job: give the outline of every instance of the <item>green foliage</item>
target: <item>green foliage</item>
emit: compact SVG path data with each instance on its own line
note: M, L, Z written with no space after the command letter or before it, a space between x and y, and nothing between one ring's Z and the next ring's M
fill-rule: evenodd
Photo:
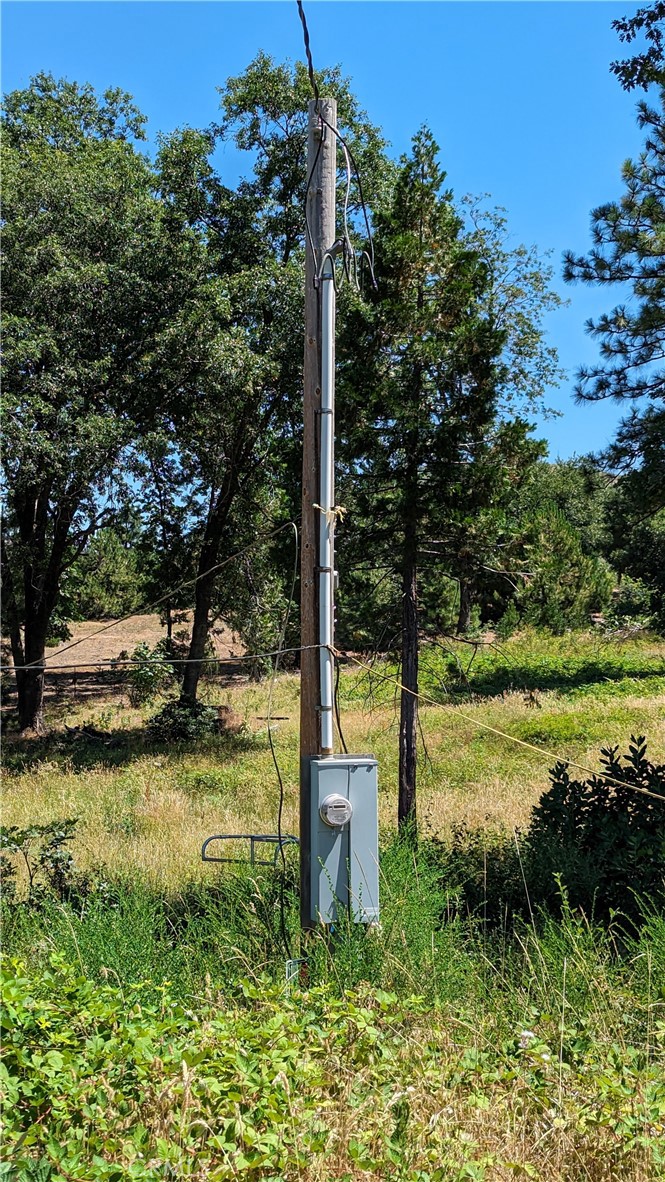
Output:
M14 826L0 827L0 863L3 875L3 902L10 906L17 905L16 873L17 863L21 863L27 877L27 891L20 899L20 905L29 908L42 907L52 898L72 904L85 899L93 889L102 889L104 884L96 883L76 869L73 856L66 845L74 839L77 819L64 819L41 825L33 825L23 829Z
M552 509L538 514L533 522L531 541L527 548L532 574L520 598L526 623L548 627L557 635L568 629L588 624L591 613L602 611L609 601L613 584L612 575L604 561L596 557L587 557L583 552L579 535L558 510Z
M476 648L451 642L448 650L432 647L424 650L422 664L423 690L439 699L458 695L491 696L520 691L554 691L566 696L578 697L589 694L636 693L643 685L650 692L661 693L665 685L665 669L661 655L631 642L619 645L600 634L570 634L555 638L547 633L527 629L518 636L497 646L478 643Z
M628 575L624 575L616 593L612 597L611 605L605 614L605 625L611 632L636 625L646 628L652 624L651 610L652 592L640 579L633 579Z
M593 247L587 256L565 255L564 279L596 285L616 285L621 299L628 288L628 298L586 326L589 333L599 342L601 363L578 371L577 396L594 401L609 398L627 402L631 409L621 424L614 445L607 451L607 460L619 473L629 470L642 489L647 509L662 508L663 441L665 437L664 385L662 368L664 315L663 300L663 256L665 249L665 203L663 195L663 162L665 158L665 93L662 70L662 5L655 5L644 24L653 43L635 75L629 63L615 63L614 67L626 86L658 80L657 107L642 101L638 107L638 125L647 132L644 148L638 160L626 160L622 170L624 189L621 199L604 203L592 212ZM649 10L641 9L635 19L618 23L630 41ZM657 73L650 73L652 66L647 64L653 49L659 62ZM640 410L634 400L645 399Z
M618 570L641 582L649 588L650 598L647 610L653 617L653 623L661 631L665 630L665 509L644 517L641 478L635 487L636 472L623 480L619 494L610 505L609 518L612 535L611 550L611 560Z
M92 537L88 546L66 577L68 597L74 600L76 615L69 618L88 619L119 619L142 607L145 603L144 582L136 546L137 538L135 534L125 538L117 528L107 527L101 529Z
M219 728L218 712L215 708L191 699L181 698L169 702L155 715L146 724L146 733L153 742L168 743L193 740L217 733Z
M108 524L118 504L127 498L127 452L167 389L177 387L191 356L188 317L197 305L200 252L195 234L173 215L165 218L152 166L132 141L142 133L143 119L124 92L111 90L98 97L90 87L56 80L41 73L26 88L8 95L4 105L2 147L4 286L4 424L3 605L17 665L41 660L62 577L100 526ZM41 684L37 673L25 673L18 680L21 727L41 727Z
M517 495L516 514L527 530L539 514L556 512L578 536L582 552L588 556L596 556L604 551L608 541L607 511L612 495L612 480L591 457L574 458L564 461L541 460L531 468Z
M166 692L177 684L177 675L170 660L172 655L169 643L165 638L152 647L146 642L141 642L133 651L130 658L134 664L126 670L125 681L128 687L128 694L131 704L136 707L153 702L157 697Z
M654 83L664 84L665 80L665 64L663 52L663 23L665 19L665 3L661 0L652 0L652 2L641 7L629 17L620 18L612 22L612 27L617 31L622 42L631 43L642 36L646 42L646 46L642 45L642 50L630 58L612 63L611 70L618 78L624 89L629 91L637 87L645 90Z
M573 779L565 763L560 762L550 771L551 785L534 810L531 823L524 833L509 834L457 827L451 843L440 842L440 858L446 880L458 886L462 905L491 925L511 924L517 915L534 921L534 915L559 916L571 907L590 919L608 924L617 914L622 924L628 920L637 926L647 922L652 908L659 909L665 901L665 765L653 765L647 760L645 740L633 739L623 763L616 747L601 749L600 762L604 771L586 780ZM547 743L552 737L538 732L524 736L533 742Z
M646 900L656 906L665 900L665 765L654 765L647 760L645 739L633 738L623 764L616 748L602 748L600 761L605 772L586 780L574 780L561 762L551 772L552 785L540 800L527 835L529 874L538 897L547 903L555 894L557 876L571 906L583 908L588 915L608 916L615 910L637 918Z
M605 1182L638 1169L645 1182L655 1182L662 1166L661 1131L665 1130L665 1028L660 1015L657 970L665 966L665 932L661 921L651 920L650 944L633 939L622 964L613 960L611 941L567 911L562 921L496 944L451 919L421 942L418 994L405 974L402 993L348 982L382 956L382 933L356 931L355 959L344 933L320 962L323 979L287 989L235 955L235 979L218 995L214 977L201 982L194 1007L174 984L131 976L134 965L101 963L94 973L82 971L80 959L52 952L37 970L22 958L4 961L3 1062L0 1077L5 1098L5 1176L10 1178L86 1176L156 1182L168 1172L181 1177L196 1171L220 1178L311 1180L329 1174L333 1163L339 1176L430 1182L492 1177L496 1169L514 1174L516 1133L524 1146L520 1168L527 1178L553 1165L563 1182L574 1182L579 1167ZM409 967L417 902L407 889L431 878L412 850L401 858L402 916L395 918L395 943ZM560 1137L554 1157L540 1156L543 1110L557 1113L547 1144ZM435 1008L423 998L433 966L442 992ZM437 1121L431 1121L433 1094L437 1099ZM559 1168L573 1155L573 1170Z
M517 630L519 623L519 613L516 606L515 601L511 599L502 615L496 625L496 635L499 640L507 640Z

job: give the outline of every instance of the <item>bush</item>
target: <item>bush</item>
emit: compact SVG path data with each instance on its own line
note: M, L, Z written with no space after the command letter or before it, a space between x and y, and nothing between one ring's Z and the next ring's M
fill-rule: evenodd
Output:
M0 827L0 865L3 881L3 903L11 908L17 902L16 879L16 862L22 862L27 878L27 893L21 901L28 908L42 907L49 897L72 904L82 903L95 889L105 892L107 884L102 881L97 883L77 869L67 844L73 840L78 820L71 818L21 829L16 826Z
M169 660L168 644L167 640L161 640L151 649L147 642L141 642L133 651L130 658L134 664L127 669L125 680L128 687L128 695L132 706L136 707L153 702L156 697L168 689L175 681L174 669Z
M218 712L215 708L194 700L180 699L168 703L147 722L147 733L150 739L156 742L168 742L194 740L217 733L219 728Z
M538 900L550 903L564 887L570 905L605 919L616 910L637 919L642 911L639 900L665 901L665 766L649 763L645 739L633 737L623 764L617 747L601 749L601 759L607 778L598 774L586 780L571 779L566 763L558 763L551 773L551 787L540 800L527 835L528 878ZM634 789L642 789L653 795L645 795Z
M513 599L508 604L503 614L496 624L496 635L499 640L507 640L517 630L520 621L517 607Z
M649 588L640 580L624 575L617 591L613 596L611 604L605 615L605 623L607 628L613 631L636 625L646 628L652 626L651 602L652 594Z
M586 780L571 779L566 763L559 763L550 771L551 786L542 796L526 833L508 833L458 826L450 842L433 841L441 878L457 896L455 910L471 914L491 927L511 925L516 917L531 919L540 912L560 915L571 907L599 921L608 921L616 911L636 924L642 923L652 907L665 904L665 765L654 765L647 760L645 739L632 738L628 754L621 758L616 747L601 750L600 762L606 772ZM635 792L635 788L646 789L650 796Z

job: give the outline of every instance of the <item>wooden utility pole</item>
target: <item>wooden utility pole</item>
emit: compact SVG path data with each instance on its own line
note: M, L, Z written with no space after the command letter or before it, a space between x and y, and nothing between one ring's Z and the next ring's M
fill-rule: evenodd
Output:
M306 203L308 230L306 251L303 440L301 552L301 677L300 746L300 875L301 923L303 927L310 927L309 906L311 884L310 797L310 758L321 753L320 736L320 682L319 653L315 647L319 641L318 585L317 573L318 556L319 510L314 508L319 499L319 451L321 384L321 288L319 277L325 251L332 248L335 238L336 137L330 127L336 127L336 100L321 98L309 103L307 175L310 180Z

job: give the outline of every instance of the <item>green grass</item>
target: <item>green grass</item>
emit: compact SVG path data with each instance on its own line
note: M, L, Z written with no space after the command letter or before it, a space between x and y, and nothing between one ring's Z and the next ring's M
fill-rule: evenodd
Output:
M47 907L40 919L27 915L9 937L24 953L6 966L3 1087L7 1098L5 1148L11 1179L67 1182L70 1178L151 1181L166 1178L275 1180L386 1179L419 1182L520 1177L552 1182L656 1181L665 1164L660 1147L665 1133L665 921L653 915L639 934L623 940L565 911L562 921L487 933L481 924L445 914L451 900L428 858L416 861L405 844L387 850L383 930L341 930L331 942L316 934L310 943L307 987L287 985L268 881L235 878L167 900L134 885L118 893L111 907Z
M494 696L507 692L548 691L571 698L590 693L601 698L618 694L642 692L641 684L645 681L663 691L665 684L665 659L660 641L656 638L641 637L619 642L595 633L570 634L558 638L531 630L500 644L482 645L477 652L458 642L448 642L446 650L438 646L425 651L422 661L426 682L440 693Z
M532 807L547 787L550 757L478 728L480 721L541 748L597 766L598 748L645 732L654 761L665 757L663 642L647 636L614 647L592 633L560 638L527 633L495 649L458 647L459 663L434 646L423 653L423 690L442 704L422 706L421 723L427 754L419 770L420 852L395 838L396 744L395 686L347 667L340 681L342 716L349 749L376 752L380 769L382 923L379 931L341 926L329 938L318 932L300 947L294 851L284 883L279 872L202 865L200 843L210 832L275 831L278 794L265 732L267 685L205 688L211 700L228 700L247 723L247 734L171 746L147 743L142 728L147 713L104 700L77 708L60 700L57 718L74 725L86 717L113 734L112 747L70 741L59 728L44 741L6 742L5 823L23 826L78 816L75 861L97 889L80 886L66 903L46 894L34 907L5 903L5 1025L6 1165L0 1175L15 1182L151 1182L164 1179L330 1182L395 1179L399 1182L498 1182L519 1177L551 1182L652 1182L665 1176L665 921L651 912L638 930L619 915L604 928L571 911L562 897L556 916L525 890L513 831L527 828ZM277 683L273 713L284 716L274 737L286 790L284 830L297 830L299 680L290 674ZM307 954L307 979L287 988L280 898L291 952ZM384 663L378 677L396 673Z

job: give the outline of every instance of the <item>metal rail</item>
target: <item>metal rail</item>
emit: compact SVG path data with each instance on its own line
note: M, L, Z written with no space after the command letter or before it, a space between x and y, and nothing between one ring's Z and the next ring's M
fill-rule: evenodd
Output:
M261 865L276 867L278 858L284 846L295 844L299 846L299 840L296 836L289 834L278 835L252 834L223 834L210 836L203 843L201 854L202 860L207 862L243 864L247 859L239 857L217 857L207 854L208 845L217 841L245 840L250 842L250 866ZM255 845L263 843L271 843L276 845L276 849L272 859L257 859Z

